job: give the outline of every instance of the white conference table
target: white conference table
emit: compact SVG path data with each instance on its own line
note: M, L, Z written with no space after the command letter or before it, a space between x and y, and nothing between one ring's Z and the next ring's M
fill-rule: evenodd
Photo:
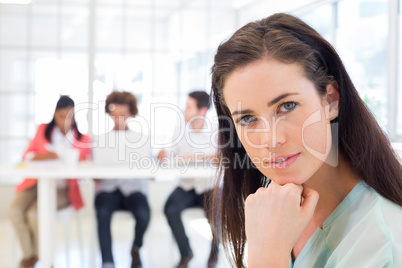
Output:
M74 167L69 167L62 163L53 162L49 164L44 163L26 165L0 164L0 177L6 178L19 177L25 177L38 178L38 209L39 231L39 255L40 263L42 268L48 268L52 267L54 258L52 240L53 242L55 216L56 210L56 184L55 180L69 178L91 178L114 179L142 179L146 178L150 179L161 180L176 178L189 178L202 179L213 178L216 174L217 168L208 162L204 162L195 164L166 167L162 164L146 168L136 168L125 165L107 165L100 166L90 162L83 162Z

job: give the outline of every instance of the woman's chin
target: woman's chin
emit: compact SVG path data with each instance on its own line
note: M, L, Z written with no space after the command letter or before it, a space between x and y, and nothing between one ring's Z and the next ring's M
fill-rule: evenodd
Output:
M279 177L274 176L270 179L273 181L278 184L283 185L288 184L290 183L300 185L302 184L307 180L303 178L300 178L300 174L299 176L277 176Z

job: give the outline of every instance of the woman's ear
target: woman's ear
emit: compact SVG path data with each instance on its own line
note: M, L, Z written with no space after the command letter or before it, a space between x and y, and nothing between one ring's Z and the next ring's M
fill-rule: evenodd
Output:
M327 114L327 119L332 120L338 117L339 111L339 102L340 96L338 88L338 85L336 81L331 82L333 83L327 85L326 88L326 96L325 96L327 104L326 110Z

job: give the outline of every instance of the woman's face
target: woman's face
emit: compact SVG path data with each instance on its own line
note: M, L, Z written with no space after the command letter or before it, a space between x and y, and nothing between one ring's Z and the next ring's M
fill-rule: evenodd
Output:
M301 67L296 64L286 64L273 60L264 59L252 63L231 73L226 80L223 91L224 98L232 116L236 131L246 151L253 163L264 175L280 184L292 183L301 184L308 180L323 164L327 159L331 145L330 121L336 117L338 113L336 104L330 108L329 103L336 103L339 98L338 92L332 85L328 85L326 95L320 96L311 81L306 78Z
M109 110L109 114L115 125L114 126L114 130L127 130L128 126L126 120L130 117L131 117L130 109L129 105L123 104L110 104Z
M62 132L64 134L69 130L70 130L72 125L74 121L74 116L73 118L74 112L74 108L72 107L67 107L65 108L57 109L54 114L55 122L56 124Z

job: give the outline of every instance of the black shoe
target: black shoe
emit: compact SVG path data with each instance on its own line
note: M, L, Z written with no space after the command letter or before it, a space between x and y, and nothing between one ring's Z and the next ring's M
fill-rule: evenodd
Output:
M131 267L132 268L141 268L142 266L142 265L139 254L139 249L137 248L133 248L131 251L132 260Z
M191 253L186 257L182 258L180 262L176 267L177 268L186 268L188 267L188 263L190 262L193 257L193 254Z

